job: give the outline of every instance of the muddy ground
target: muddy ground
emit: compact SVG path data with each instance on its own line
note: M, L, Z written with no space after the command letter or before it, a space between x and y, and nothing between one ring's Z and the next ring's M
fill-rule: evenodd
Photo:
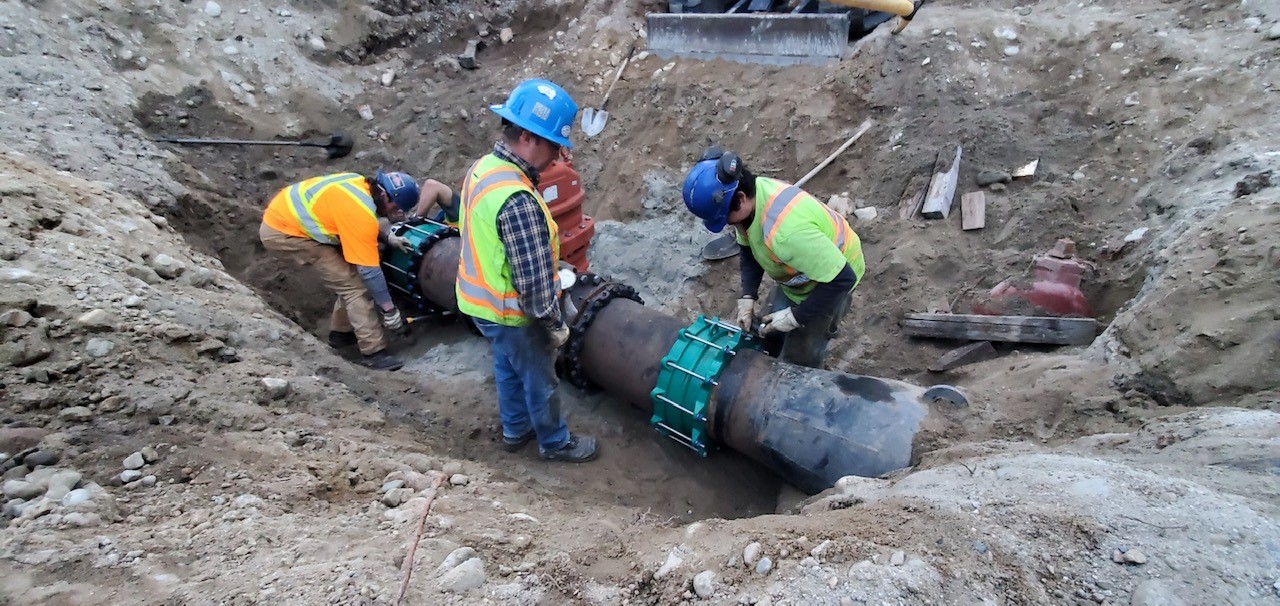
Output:
M1265 3L931 3L901 36L876 30L835 65L782 68L660 58L644 53L643 15L655 2L106 3L68 0L0 6L0 80L9 102L0 107L0 348L5 510L0 536L0 601L17 604L394 603L432 476L450 477L430 509L405 603L948 603L1254 604L1280 601L1277 517L1280 404L1280 206L1270 181L1276 173L1277 6ZM571 426L601 438L602 458L587 466L558 466L501 451L487 347L455 323L433 322L395 346L410 362L400 374L372 374L334 354L320 339L330 299L316 283L265 254L255 237L263 202L281 186L324 171L395 168L450 183L493 142L496 123L486 109L522 78L543 74L565 85L583 107L597 103L616 64L637 37L640 49L611 98L608 130L573 150L599 231L591 252L592 269L637 287L649 305L684 319L733 311L735 262L703 263L696 254L710 236L682 210L677 184L708 142L734 147L758 173L795 180L870 118L874 128L806 187L878 211L873 221L850 219L868 254L868 273L828 360L830 370L963 387L973 404L958 420L932 433L915 466L882 479L850 479L810 499L761 466L726 451L703 461L653 433L642 414L608 396L563 388ZM1031 257L1066 236L1093 266L1083 287L1104 329L1089 347L998 346L999 358L936 375L925 368L957 343L905 338L897 322L907 311L970 310L996 282L1026 275ZM976 175L1040 160L1036 175L987 192L987 228L964 233L959 220L898 219L904 186L956 143L964 147L959 192L977 191ZM155 135L322 138L339 130L356 136L356 153L336 162L309 148L194 148L152 144ZM460 69L454 56L487 29L478 70Z

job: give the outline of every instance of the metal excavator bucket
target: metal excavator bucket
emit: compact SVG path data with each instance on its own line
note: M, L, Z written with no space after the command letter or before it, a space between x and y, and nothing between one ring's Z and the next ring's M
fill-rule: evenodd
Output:
M860 36L896 14L901 16L899 31L915 13L915 4L910 0L840 0L835 3L801 0L794 2L781 2L765 0L671 0L672 12L647 14L648 50L661 57L679 56L700 59L722 59L743 62L778 65L821 64L837 61L842 57L852 34Z

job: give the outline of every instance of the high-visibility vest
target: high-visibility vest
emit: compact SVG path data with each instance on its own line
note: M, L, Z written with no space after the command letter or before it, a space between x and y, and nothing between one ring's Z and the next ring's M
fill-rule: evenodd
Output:
M337 216L354 208L365 212L376 221L376 209L366 178L357 173L338 173L305 180L280 190L271 200L264 215L264 220L269 226L287 234L310 238L320 243L334 245L339 244Z
M865 263L859 239L844 217L798 187L773 179L759 177L756 182L756 218L748 230L747 241L753 255L768 275L780 285L787 297L798 304L818 285L809 278L781 260L773 251L778 240L790 230L805 224L816 225L844 255L859 282L865 272Z
M508 326L527 325L530 321L519 305L519 297L512 284L511 269L498 228L498 215L510 195L523 191L533 196L544 216L548 227L553 258L559 259L559 240L557 226L539 193L527 175L516 165L489 154L477 161L468 172L462 187L460 222L462 249L456 286L458 310L470 316ZM556 280L554 263L550 279Z

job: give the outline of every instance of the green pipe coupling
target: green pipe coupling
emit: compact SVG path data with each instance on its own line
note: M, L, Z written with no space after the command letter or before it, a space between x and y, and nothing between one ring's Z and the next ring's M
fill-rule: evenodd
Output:
M661 361L655 388L651 393L653 412L651 423L659 432L705 457L708 453L707 424L706 411L722 370L740 349L762 349L760 340L717 318L708 319L700 314L690 326L682 330L669 352Z

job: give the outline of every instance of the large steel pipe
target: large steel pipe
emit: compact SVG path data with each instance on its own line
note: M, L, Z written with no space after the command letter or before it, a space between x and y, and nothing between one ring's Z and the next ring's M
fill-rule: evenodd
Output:
M798 487L811 493L824 490L846 475L874 477L911 465L914 441L930 411L925 389L905 382L806 368L788 364L751 350L741 350L723 367L706 412L708 433L717 442L761 462ZM652 412L651 393L656 386L662 362L688 323L625 298L616 298L591 311L578 359L583 375L601 388L647 412ZM423 257L417 280L424 296L441 308L456 309L454 294L460 239L439 240ZM567 293L576 310L586 310L601 291L598 281L579 283ZM962 396L951 390L943 395L962 402Z

